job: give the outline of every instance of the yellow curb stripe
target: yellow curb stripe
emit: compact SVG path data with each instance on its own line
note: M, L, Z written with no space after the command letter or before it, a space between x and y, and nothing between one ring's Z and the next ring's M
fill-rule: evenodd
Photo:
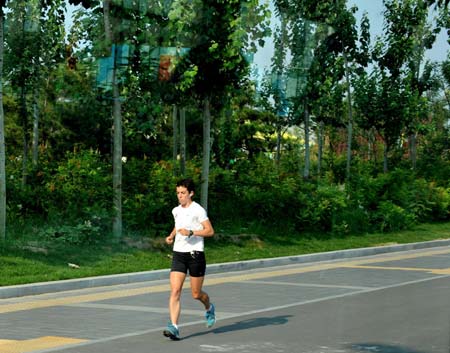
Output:
M450 269L439 269L423 268L419 268L397 267L375 266L355 265L351 265L347 266L341 266L347 268L367 269L388 270L408 271L425 272L431 273L434 274L442 274L442 272L449 271Z
M146 287L123 290L118 290L100 293L96 293L84 295L52 299L33 301L20 303L8 304L0 306L0 314L13 312L27 310L58 306L103 300L113 299L123 297L134 296L138 295L168 291L171 287L168 285L159 285L151 287Z
M370 259L363 259L341 262L324 263L296 268L268 271L261 270L260 272L246 273L225 277L208 277L205 281L205 285L213 285L250 280L255 280L279 276L284 276L303 273L356 266L363 266L367 264L416 258L450 253L450 248L443 250L437 250L413 254L407 254ZM170 290L169 284L165 284L138 288L121 290L115 290L104 292L53 299L46 299L10 304L0 305L0 314L4 313L58 306L120 298L154 293L167 292ZM430 269L429 271L435 271Z
M432 270L433 275L434 274L443 275L450 275L450 268L446 268L448 269L436 269Z
M9 344L14 342L18 342L16 340L12 340L0 339L0 348L2 345Z
M349 263L360 264L366 264L384 262L389 261L393 261L409 259L416 258L438 255L450 254L450 249L444 249L440 250L433 250L425 252L416 253L408 254L403 254L392 256L388 256L382 259L378 258L375 258L371 259L350 261Z
M88 340L63 337L49 336L42 337L28 340L20 341L12 341L0 345L1 353L23 353L32 352L38 350L54 348L69 345L82 343ZM0 342L7 341L9 340L0 340Z

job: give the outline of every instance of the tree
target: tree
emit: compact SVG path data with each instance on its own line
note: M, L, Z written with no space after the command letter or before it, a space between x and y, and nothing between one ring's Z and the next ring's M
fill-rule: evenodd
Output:
M449 53L446 60L441 64L441 69L445 82L444 92L447 102L449 109L450 107L450 53Z
M119 62L120 64L120 44L123 37L121 37L124 26L120 26L121 18L121 6L115 6L111 0L102 0L102 6L104 37L101 46L110 52L113 59L112 76L111 84L112 98L113 142L113 154L112 158L113 170L113 207L114 211L113 222L113 235L115 239L121 238L123 225L122 222L122 130L122 99L119 85L120 79ZM91 0L69 0L70 3L76 5L82 5L86 8L96 8L98 4Z
M287 83L286 60L289 36L288 36L286 15L283 11L283 9L276 8L277 13L280 18L280 28L276 30L275 35L274 46L275 52L272 58L271 73L271 80L269 90L270 94L273 98L274 104L274 112L278 117L278 121L276 125L277 142L275 159L278 166L281 158L281 145L282 131L285 126L289 124L288 113L288 104L286 95ZM265 98L268 100L269 96Z
M244 1L234 0L224 2L219 0L208 0L196 3L195 16L192 21L192 28L193 44L188 54L178 66L179 75L184 81L178 84L183 85L185 94L191 94L197 98L202 112L203 124L202 170L201 181L201 203L204 208L208 209L208 194L211 142L211 111L219 112L223 105L227 90L237 88L243 81L248 73L248 64L245 59L243 53L249 41L258 36L260 32L266 29L257 27L252 28L253 22L260 11L264 11L257 1L251 0ZM251 28L250 35L243 28Z
M297 122L303 121L304 128L305 150L303 176L307 180L310 176L310 124L311 96L310 97L311 88L310 67L313 61L314 55L314 49L317 45L314 35L315 24L303 17L298 18L294 17L290 17L291 27L290 50L292 54L292 59L288 71L288 77L292 78L295 86L291 99L292 101L293 113Z
M4 8L6 4L6 0L1 0L0 3L0 240L4 241L6 238L6 182L5 159L5 141L3 99L3 69L4 47Z
M122 149L122 107L121 96L119 88L119 77L118 58L120 38L118 38L118 34L112 31L118 25L113 23L111 16L111 0L103 0L103 10L106 45L111 44L111 51L114 59L114 63L112 75L112 93L113 107L112 111L113 119L113 175L113 196L114 203L113 236L117 239L122 238Z
M19 110L22 132L22 186L25 186L27 181L30 132L28 100L28 93L32 91L33 71L31 64L37 58L33 57L36 52L36 38L37 23L34 15L35 9L33 3L21 2L12 2L9 7L11 11L8 16L8 25L9 29L6 37L7 47L5 66L7 67L8 77L11 82L11 86L16 92L19 102L20 110Z
M34 7L35 11L36 33L35 39L36 43L35 50L33 54L31 88L33 96L32 101L33 110L32 147L32 162L35 167L38 163L39 139L41 102L40 96L44 90L42 89L52 70L63 61L64 45L64 17L61 9L65 4L64 0L43 1L41 0L34 3L30 2Z
M352 84L351 78L350 63L356 61L356 63L363 66L367 65L367 61L364 55L358 52L357 43L357 34L355 26L356 23L354 15L356 8L347 9L344 2L336 1L333 8L336 17L332 17L332 21L328 24L333 28L334 32L329 39L332 44L330 47L331 50L341 54L344 62L344 69L347 92L348 115L347 124L347 145L346 168L346 179L349 180L351 175L352 139L353 137L353 126L354 122L353 113ZM363 33L363 39L368 38L368 36ZM365 29L363 22L363 30Z
M27 2L11 2L8 14L6 44L6 59L5 63L7 76L11 83L10 87L19 98L21 130L23 136L22 151L22 186L27 183L29 152L32 146L32 157L33 165L37 166L40 123L40 111L47 99L40 99L42 93L44 93L53 69L63 62L64 56L64 40L63 13L61 9L65 4L63 0L44 1L40 0L31 0Z
M329 52L342 57L347 81L348 116L347 125L348 132L347 149L347 176L349 178L353 121L352 107L350 62L361 59L362 55L358 53L356 45L357 37L354 14L355 8L348 10L346 6L346 1L339 0L321 1L307 1L297 2L286 0L278 1L280 8L284 8L290 15L290 19L293 24L291 28L292 38L291 50L294 66L309 68L309 63L317 60L313 52L321 41L325 41L324 48ZM309 177L309 134L310 114L312 103L319 91L315 86L317 78L313 76L310 69L307 73L306 85L301 99L303 103L296 106L303 106L303 112L305 128L305 161L304 178ZM316 33L311 45L305 45L307 36L314 32ZM309 29L299 23L307 20L311 24ZM320 70L316 70L317 74L321 75ZM360 61L360 65L366 64ZM323 59L327 55L322 55Z
M417 129L422 116L417 112L423 111L423 101L422 96L431 82L431 67L425 65L424 76L420 74L425 50L431 48L440 29L436 28L432 30L427 22L428 16L428 9L427 2L423 0L390 0L385 2L386 9L384 13L386 21L384 41L379 38L374 51L374 59L380 70L381 99L386 103L378 105L380 110L377 124L385 142L384 165L384 172L388 171L388 154L399 140L402 132L408 133L410 144L410 157L414 169L416 163L415 150Z

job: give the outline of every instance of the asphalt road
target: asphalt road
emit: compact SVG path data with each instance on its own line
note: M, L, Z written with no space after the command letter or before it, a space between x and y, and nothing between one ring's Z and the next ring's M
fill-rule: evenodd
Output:
M181 341L170 341L161 334L168 317L167 307L168 281L162 280L86 289L0 300L0 353L42 353L46 352L77 353L175 353L222 352L245 353L351 353L450 353L450 246L419 250L406 251L363 257L214 274L208 276L204 287L216 305L218 321L212 329L206 329L201 305L190 298L190 290L186 287L182 296Z

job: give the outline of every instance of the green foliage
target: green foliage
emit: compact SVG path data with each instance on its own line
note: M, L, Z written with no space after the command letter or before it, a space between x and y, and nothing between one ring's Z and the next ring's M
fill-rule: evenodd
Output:
M172 208L176 206L175 186L176 182L173 172L171 163L162 162L158 163L152 163L145 160L141 161L133 158L124 165L124 180L129 180L124 190L123 213L123 218L126 226L130 229L140 230L151 236L157 236L167 233L171 228L173 221L171 213Z
M391 173L379 175L375 177L367 174L367 170L358 175L353 177L351 182L347 187L352 209L357 210L357 214L367 214L365 220L371 223L366 227L370 230L390 231L408 228L415 222L446 220L450 218L449 194L444 188L438 187L433 183L417 177L415 173L410 170L397 169Z
M263 154L259 154L253 159L239 159L233 167L226 169L216 165L211 167L208 213L214 224L232 224L243 231L251 224L258 224L261 228L277 226L287 230L292 229L344 236L378 231L387 232L410 228L413 224L432 221L448 221L450 217L450 190L418 176L410 170L397 169L389 173L377 175L365 163L357 162L354 175L346 186L330 180L303 180L295 170L291 170L292 162L285 161L277 167L274 160ZM8 185L8 205L10 222L18 224L32 218L46 218L49 223L37 226L26 232L47 243L80 245L96 243L110 234L111 222L110 214L111 182L108 172L109 167L95 151L78 151L65 154L68 160L52 165L43 165L29 179L30 185L22 186L20 180L20 161L7 163L11 179ZM177 203L174 188L176 180L172 163L162 161L157 163L147 159L132 158L124 163L123 216L126 232L142 234L148 237L160 237L166 234L173 225L171 210ZM199 159L194 159L186 164L187 175L195 178L197 185L196 199L200 200Z
M48 177L45 182L45 187L49 197L48 209L52 211L57 210L67 217L71 218L71 215L83 216L84 215L101 214L110 209L111 201L111 193L110 188L112 183L108 165L102 161L99 153L91 150L87 151L73 152L67 152L65 162L58 165L51 175L47 175Z
M413 181L411 193L412 193L412 198L409 209L413 212L419 222L430 221L440 221L448 219L450 215L450 196L449 189L437 186L432 182L428 182L424 179L417 179Z
M308 228L315 229L319 229L325 231L337 232L346 231L347 225L343 217L339 217L340 213L347 208L346 196L342 187L335 185L322 185L318 184L312 191L311 193L304 194L302 198L304 205L300 205L299 213L297 217L303 225L309 225Z
M239 162L235 171L223 171L216 169L212 171L211 188L211 213L218 207L217 217L246 219L250 224L254 219L263 224L291 224L297 229L312 230L342 234L365 233L375 231L390 231L407 228L416 222L450 220L449 195L448 190L418 177L409 170L396 170L388 174L372 175L373 171L364 164L359 165L360 170L346 186L327 181L305 181L296 173L289 173L274 167L274 161L261 155L252 161L244 160ZM221 207L213 205L221 203Z
M111 206L111 179L108 165L102 161L98 152L91 151L67 152L66 159L60 163L50 164L42 164L40 168L31 170L28 184L23 185L20 177L21 169L20 159L8 162L9 182L7 186L9 208L16 215L38 215L63 219L68 222L78 219L83 219L97 215L101 217L107 217Z
M101 219L98 217L94 217L93 221L89 220L75 225L63 225L46 227L41 229L37 234L37 239L41 239L42 242L49 243L52 247L65 244L70 245L91 245L104 240L105 233L101 223Z
M419 175L428 180L433 180L438 185L444 187L450 187L450 181L449 177L450 173L450 128L443 129L436 126L437 133L428 137L423 143L421 147L422 152L417 164L417 171Z
M395 204L391 201L382 201L379 205L378 210L375 212L374 217L375 222L377 223L380 231L383 232L396 231L409 228L415 223L415 219L414 215L410 213L401 207Z

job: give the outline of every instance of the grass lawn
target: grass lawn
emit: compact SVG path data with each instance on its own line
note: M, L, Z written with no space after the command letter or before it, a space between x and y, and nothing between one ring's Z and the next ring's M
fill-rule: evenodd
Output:
M171 248L165 245L162 239L143 239L129 238L119 244L106 244L86 245L82 247L72 246L62 243L47 245L19 242L12 244L7 242L0 245L0 286L67 279L170 268ZM450 223L419 224L411 230L389 233L358 235L351 235L289 234L272 229L252 231L247 228L246 233L232 234L221 229L216 229L216 236L206 240L206 251L208 263L215 263L305 254L355 248L418 242L450 238ZM68 265L75 264L77 269Z

